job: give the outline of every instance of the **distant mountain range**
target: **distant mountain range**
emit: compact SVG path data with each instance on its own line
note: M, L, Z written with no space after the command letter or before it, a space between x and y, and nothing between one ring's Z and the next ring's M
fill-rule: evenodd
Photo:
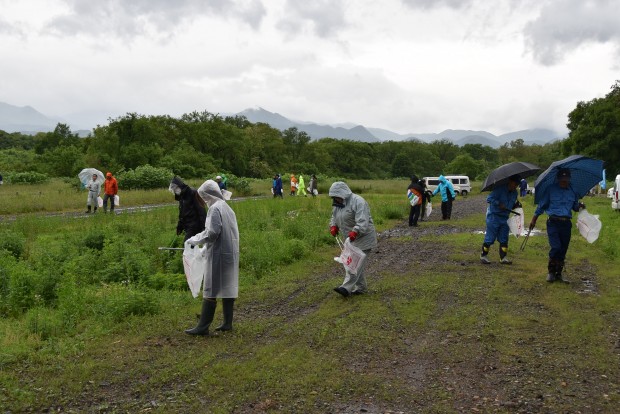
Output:
M439 133L415 133L401 134L386 129L366 127L359 125L348 123L333 125L325 125L308 122L291 120L277 113L273 113L259 107L245 110L234 115L243 115L252 123L262 122L281 130L294 127L309 134L314 139L328 137L340 139L348 139L365 142L417 140L424 142L431 142L436 140L447 139L460 146L467 144L479 144L486 145L496 148L507 142L522 138L527 145L536 144L541 145L562 138L559 133L546 129L530 129L512 132L497 136L486 131L456 130L449 129Z
M523 139L526 144L544 144L563 137L553 131L546 129L530 129L508 133L497 136L486 131L454 130L449 129L439 133L415 133L401 134L385 129L368 127L350 123L344 123L332 125L292 120L277 113L271 112L259 107L245 110L233 115L243 115L252 123L265 123L281 131L295 126L299 131L305 131L313 139L328 137L338 139L347 139L364 142L371 142L417 140L427 142L443 139L449 140L460 146L467 144L479 144L486 145L496 148L507 142L517 139ZM46 116L30 106L20 107L0 102L0 130L11 132L33 133L52 131L59 122L68 123L72 128L83 123ZM73 130L81 136L87 136L90 130Z

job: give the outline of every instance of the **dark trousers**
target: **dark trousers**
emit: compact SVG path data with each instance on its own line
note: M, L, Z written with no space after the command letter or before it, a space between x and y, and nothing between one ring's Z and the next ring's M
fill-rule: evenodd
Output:
M555 220L551 218L547 220L547 231L549 243L550 245L549 258L560 262L564 262L571 238L572 224L571 220Z
M419 218L420 216L421 207L418 203L418 205L412 206L410 207L409 220L409 226L416 226Z
M103 198L103 205L104 211L107 211L107 202L109 198L110 200L110 210L113 211L114 209L114 195L106 194L105 194Z
M447 200L449 201L442 201L441 206L442 215L442 219L446 220L451 218L452 206L452 200Z

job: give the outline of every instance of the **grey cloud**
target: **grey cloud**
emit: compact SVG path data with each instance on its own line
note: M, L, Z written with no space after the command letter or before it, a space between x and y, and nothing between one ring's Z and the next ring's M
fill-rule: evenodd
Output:
M424 10L437 8L444 7L455 9L460 9L465 8L471 6L474 0L401 0L403 4L409 7L416 9L422 9Z
M533 54L535 60L544 65L553 65L561 61L565 54L585 43L613 43L620 51L620 16L616 0L562 0L548 2L542 9L538 18L528 24L525 29L526 49Z
M75 35L84 33L94 35L103 35L112 34L121 37L129 37L144 33L148 25L152 25L160 32L164 34L172 34L178 26L197 17L214 15L241 20L255 29L259 27L266 12L261 0L212 0L208 1L198 0L134 0L130 1L118 0L101 0L94 2L90 0L65 0L72 12L64 15L58 16L49 22L47 29L53 32L62 34Z
M327 38L332 36L347 25L345 17L345 12L342 0L328 0L306 1L287 0L285 8L286 13L286 17L278 23L277 27L285 32L294 35L298 34L310 26L315 34L322 38Z

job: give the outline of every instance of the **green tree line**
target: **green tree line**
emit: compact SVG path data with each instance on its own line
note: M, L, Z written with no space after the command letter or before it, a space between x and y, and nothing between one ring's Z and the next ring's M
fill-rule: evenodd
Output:
M34 135L0 132L0 172L34 172L54 177L74 177L83 167L93 167L117 173L148 165L167 169L184 178L206 177L216 172L225 172L244 177L267 178L276 173L301 172L307 174L317 173L337 177L364 179L438 175L442 173L465 174L476 179L483 179L489 171L502 164L517 160L534 163L544 168L554 161L570 154L579 153L603 159L610 173L620 172L620 80L606 97L580 103L568 116L570 135L566 140L540 145L527 145L520 138L496 148L479 144L468 144L460 147L445 139L427 143L416 140L397 142L368 143L328 138L313 141L306 133L295 128L281 131L262 123L252 123L242 116L225 117L207 112L192 112L177 118L169 116L151 116L129 113L94 129L88 137L80 138L65 124L59 123L54 131Z

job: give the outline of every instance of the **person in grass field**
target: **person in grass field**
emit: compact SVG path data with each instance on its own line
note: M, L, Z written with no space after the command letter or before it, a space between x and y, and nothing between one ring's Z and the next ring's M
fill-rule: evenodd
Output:
M409 225L411 227L417 227L420 216L421 210L424 194L424 189L420 184L417 176L413 175L411 178L411 182L408 188L407 196L410 202Z
M496 186L487 198L488 207L486 217L486 230L480 257L481 264L491 264L488 255L490 248L497 239L500 246L499 255L501 264L510 264L513 262L507 258L509 234L508 218L511 210L518 206L517 195L517 189L521 180L520 175L514 175L509 178L508 183Z
M101 184L98 180L97 174L93 174L92 179L86 186L88 190L87 203L87 209L86 213L91 213L91 207L93 208L92 212L95 213L98 207L98 199L101 189Z
M114 202L115 197L118 193L118 185L117 181L113 176L111 172L106 172L106 178L104 182L104 192L103 203L104 213L107 213L108 198L110 201L110 211L113 212L115 205L115 200Z
M572 211L577 212L585 208L585 204L581 203L574 191L570 188L571 176L571 171L568 169L560 169L557 174L555 183L550 187L539 203L531 220L529 227L530 230L534 229L538 218L543 212L547 212L548 218L546 223L548 239L550 247L548 266L547 282L551 283L556 281L566 283L570 283L562 274L565 263L566 254L571 240L572 222Z
M451 216L453 200L455 199L456 194L453 187L452 183L448 180L441 174L439 177L439 183L437 187L433 192L433 196L440 192L442 200L441 206L442 220L450 220Z
M202 202L208 206L204 229L205 230L186 240L186 249L198 245L206 245L206 266L203 284L203 296L202 309L198 326L184 331L190 335L209 335L209 328L214 318L218 298L222 299L224 323L215 329L221 331L229 331L233 329L233 318L234 302L238 295L239 275L239 235L236 216L231 207L227 204L217 183L212 180L207 180L198 188L198 193Z
M365 267L368 261L368 257L371 251L377 244L377 237L369 205L361 196L354 194L344 182L339 181L333 183L328 192L333 201L332 216L330 222L330 234L335 237L341 232L348 237L351 243L365 253L365 257L356 275L352 274L347 270L342 284L333 290L345 297L353 295L363 294L367 292L367 285L365 275Z
M175 176L170 182L169 191L173 193L175 198L179 203L179 213L176 231L177 236L184 233L184 241L205 230L206 212L198 194L196 190L183 182L181 178Z

